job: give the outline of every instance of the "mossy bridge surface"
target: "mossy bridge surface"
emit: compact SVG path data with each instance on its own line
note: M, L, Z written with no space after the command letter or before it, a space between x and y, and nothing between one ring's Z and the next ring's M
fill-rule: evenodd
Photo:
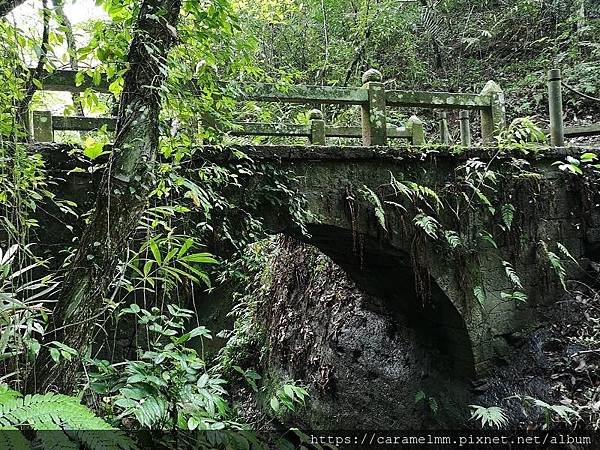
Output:
M584 276L588 264L600 256L600 190L593 174L575 176L559 171L553 162L580 157L584 149L559 147L529 148L529 153L488 147L506 129L504 97L500 88L490 81L480 94L427 93L386 90L377 71L367 71L361 88L288 87L283 91L275 87L262 85L243 89L242 99L317 104L345 104L361 106L361 127L336 127L326 125L320 110L311 110L309 124L295 125L245 123L229 131L233 134L308 137L312 145L238 145L225 148L205 146L196 163L210 160L234 165L248 161L260 161L288 174L286 180L298 198L304 198L306 214L301 224L285 203L267 204L260 211L271 233L285 233L314 245L340 265L364 290L386 300L386 307L400 311L432 339L432 344L453 356L456 371L468 375L482 375L493 366L496 359L507 358L512 340L536 325L535 310L541 305L549 305L559 297L567 278ZM390 126L386 110L390 107L419 107L460 110L461 148L449 147L450 135L446 113L439 113L439 142L435 145L426 142L423 122L414 115L402 126ZM64 118L39 110L32 115L31 125L33 137L40 142L54 141L54 130L90 131L104 125L115 128L114 118ZM75 74L67 72L48 76L45 89L81 91L86 83L77 86ZM468 111L479 110L483 147L472 146ZM564 136L595 133L593 129L568 131L556 115L550 126L553 141ZM363 146L328 145L327 137L362 138ZM87 174L70 173L76 189L85 188ZM387 146L390 138L407 138L408 145L396 147ZM66 161L60 157L49 165L59 171Z

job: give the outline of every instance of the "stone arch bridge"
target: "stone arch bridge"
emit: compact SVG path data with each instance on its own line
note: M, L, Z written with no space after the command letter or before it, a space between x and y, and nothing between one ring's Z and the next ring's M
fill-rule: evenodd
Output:
M273 233L286 233L311 243L338 263L363 289L385 299L388 308L401 310L416 326L424 329L432 344L452 355L458 372L479 376L492 367L496 358L506 358L512 338L535 325L535 306L556 299L567 276L584 276L587 260L594 260L600 253L600 221L597 183L588 176L567 176L551 164L569 156L578 158L584 150L563 148L564 137L600 134L600 126L563 128L559 71L550 71L548 82L551 148L538 148L528 156L514 155L488 147L506 130L504 94L497 84L489 81L479 94L387 90L378 71L370 70L364 74L362 87L278 86L256 84L238 88L240 100L318 105L329 104L355 106L360 109L361 127L327 125L321 110L311 110L306 124L272 124L242 123L229 130L229 135L274 136L293 139L308 138L311 146L242 146L236 148L253 160L270 164L293 175L292 188L306 200L309 216L304 234L284 209L266 205L263 214ZM58 130L92 131L102 126L111 131L115 126L115 118L62 117L47 111L34 111L29 122L33 139L39 142L53 141ZM104 79L99 83L65 70L46 75L40 83L45 90L80 92L88 88L106 92L109 84ZM392 126L388 110L392 107L440 109L437 145L427 141L424 122L414 115L401 126ZM460 110L460 152L452 152L447 110ZM473 147L469 111L479 112L477 135L487 147ZM235 162L237 152L206 148L206 152L225 162ZM330 145L330 139L362 139L362 146ZM390 147L389 139L408 139L409 146Z
M475 149L456 154L443 147L425 152L420 148L354 147L253 146L240 148L251 160L274 165L291 175L295 192L304 197L309 214L303 231L289 214L286 206L261 208L270 232L287 234L315 246L345 270L358 286L376 297L386 299L385 307L398 310L431 339L430 344L452 356L457 373L471 377L484 375L497 361L508 358L510 344L536 326L536 308L550 305L564 293L562 283L569 278L585 278L589 263L600 258L600 219L598 181L594 177L569 175L560 171L553 162L581 155L582 149L552 148L528 157ZM415 224L415 217L428 207L417 207L392 185L391 179L403 181L405 185L426 187L439 194L443 206L429 208L429 213L438 221L437 235L432 237ZM484 201L477 197L465 181L465 174L473 165L493 174L496 183ZM221 161L236 161L227 150L216 158ZM457 200L466 195L473 197L473 208ZM562 277L551 263L555 257L565 272ZM463 242L453 249L451 242L456 233ZM512 211L509 228L502 213Z

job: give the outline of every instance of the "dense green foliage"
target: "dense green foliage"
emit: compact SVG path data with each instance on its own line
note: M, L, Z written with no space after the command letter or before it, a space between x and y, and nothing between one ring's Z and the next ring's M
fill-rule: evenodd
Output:
M27 110L52 109L69 114L79 110L89 116L115 116L123 87L128 49L134 36L140 3L132 0L100 0L105 15L77 25L78 48L73 48L58 2L39 12L34 32L8 18L0 19L0 340L0 380L13 388L0 386L0 426L6 428L61 429L85 444L85 429L150 429L158 437L161 430L183 430L194 445L262 445L254 435L194 435L195 430L244 430L227 384L242 384L261 394L273 419L303 406L309 396L302 383L292 380L264 381L258 362L247 360L256 341L256 309L269 274L270 246L260 212L265 206L284 206L301 232L306 215L303 200L294 193L290 176L236 151L227 164L218 164L199 152L198 142L225 144L240 140L220 133L239 119L308 124L307 105L237 103L233 98L240 82L260 81L358 87L362 73L372 66L381 70L386 88L479 92L489 78L499 83L507 94L511 124L498 140L499 148L529 153L547 139L540 129L546 125L545 78L549 67L562 67L566 82L587 97L573 93L565 96L568 122L589 121L600 104L589 98L600 95L600 22L577 1L514 0L505 2L452 0L412 2L389 0L276 1L212 0L183 2L175 49L161 63L167 79L161 87L160 148L146 210L118 266L118 273L93 324L97 344L83 355L57 341L45 342L43 338L62 278L79 243L78 234L93 205L64 200L52 193L60 179L47 171L44 155L27 142ZM378 193L365 186L359 194L385 233L385 205L412 211L409 225L452 252L475 257L479 245L496 245L494 233L509 234L516 212L511 202L495 196L498 175L477 159L469 159L460 169L460 192L446 197L412 181L394 179ZM43 344L47 346L54 363L72 359L81 362L77 385L69 388L88 400L98 418L75 397L43 392L23 397L19 393ZM237 286L231 314L236 320L226 348L217 353L203 348L212 335L195 310L197 296L206 297L226 285ZM115 137L105 129L90 133L58 132L59 139L76 144L71 156L82 163L77 171L106 171L107 144ZM93 86L68 98L41 91L43 73L64 67L72 59L81 66L78 83L90 81ZM467 198L466 210L487 217L492 227L469 237L442 223L441 213ZM72 241L50 250L43 243L44 230L39 216L60 214L61 232ZM571 255L561 243L545 248L548 263L566 290L565 265ZM497 261L507 280L506 298L519 302L526 301L519 275L509 261ZM473 405L473 418L487 426L500 427L507 421L501 408ZM596 167L594 153L558 162L558 169L576 176ZM329 124L358 124L359 108L323 107ZM529 398L524 399L560 421L581 420L577 412ZM128 354L116 336L126 328L134 329ZM487 301L483 280L470 288L482 305ZM392 121L402 122L415 111L394 111ZM115 432L113 444L127 449L131 442ZM436 122L430 111L421 112L430 131ZM247 192L244 183L253 176L260 187ZM95 89L105 78L110 86L108 95ZM25 445L21 434L13 434L15 449ZM517 168L518 176L535 178L531 173ZM256 138L254 142L277 142L277 138Z

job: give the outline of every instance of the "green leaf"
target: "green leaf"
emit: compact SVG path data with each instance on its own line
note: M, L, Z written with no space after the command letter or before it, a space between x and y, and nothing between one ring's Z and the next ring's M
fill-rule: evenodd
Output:
M148 277L148 275L150 272L155 261L151 260L149 260L144 264L143 271L143 275L144 277Z
M273 411L278 412L280 408L280 404L278 399L276 398L278 397L273 396L270 401L270 405Z
M52 359L57 363L59 363L60 359L60 353L58 349L54 348L50 348L50 354Z
M83 154L91 160L93 160L100 156L103 153L104 143L95 141L91 138L87 138L85 142L84 147Z
M83 84L85 76L85 72L81 71L77 71L75 77L75 83L77 87L81 86Z
M582 154L580 158L581 161L584 162L591 162L597 159L597 155L594 153L587 152L583 154Z
M293 400L294 398L294 391L293 386L289 385L284 385L283 388L285 394Z
M481 286L475 286L473 291L476 298L482 307L485 305L486 301L486 296L484 288Z
M418 391L415 395L415 404L417 404L425 399L426 399L426 394L423 392L425 391Z
M196 253L189 255L183 256L178 260L182 261L209 264L213 264L218 263L210 253Z
M194 242L193 238L188 238L181 247L177 255L177 258L180 258L187 253L188 250L193 246Z
M158 245L154 239L153 239L149 241L149 246L156 262L160 265L162 262L162 258Z
M196 417L191 416L188 418L187 425L189 430L195 430L198 426L200 423L200 421L195 418Z

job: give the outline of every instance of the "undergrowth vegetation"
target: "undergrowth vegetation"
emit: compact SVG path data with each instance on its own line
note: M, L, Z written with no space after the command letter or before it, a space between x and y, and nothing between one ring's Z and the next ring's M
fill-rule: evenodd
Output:
M574 123L599 109L590 97L597 96L600 65L600 22L580 13L573 2L552 3L534 0L503 2L450 0L417 2L336 0L329 2L215 0L182 2L179 24L166 26L175 45L168 55L157 54L159 46L145 46L165 81L156 90L161 104L158 130L139 130L135 142L150 134L158 136L158 150L141 163L149 172L142 215L132 226L128 245L114 250L115 274L97 294L102 306L82 322L54 328L53 310L83 245L103 249L107 242L82 240L82 230L94 223L95 193L82 190L99 188L98 174L111 172L113 134L106 126L94 132L56 132L56 137L71 146L41 146L31 142L29 110L119 118L118 130L136 126L122 121L130 51L140 32L137 18L146 2L98 0L103 12L73 28L59 4L44 2L31 21L6 17L0 18L0 330L0 431L10 430L11 448L29 448L30 444L50 448L133 448L138 444L207 448L266 448L265 436L257 436L239 412L242 402L233 390L243 387L260 400L265 428L283 426L294 413L310 404L311 389L303 381L268 372L266 362L255 356L267 353L260 306L274 275L270 266L278 248L267 235L276 229L307 238L307 200L296 191L303 177L254 159L244 151L249 146L225 147L240 140L222 133L239 120L309 124L305 107L234 101L242 82L274 82L283 88L297 82L338 86L359 85L359 76L370 66L381 68L386 88L478 92L487 78L494 78L506 90L512 122L497 138L497 152L489 157L464 157L453 183L441 186L421 181L417 174L390 173L389 182L381 186L348 186L348 204L368 209L383 236L398 228L389 217L400 214L405 232L415 237L412 252L417 290L426 301L428 277L418 270L431 247L464 269L463 295L478 302L483 325L498 308L516 309L528 301L526 272L512 251L498 251L492 277L482 269L481 254L490 249L515 249L529 200L510 196L515 191L535 199L544 189L542 177L526 160L546 144L543 89L546 68L563 66L566 81L578 93L567 97L568 119ZM579 265L565 244L540 238L538 246L544 282L554 283L586 305L590 329L567 339L580 346L577 373L591 373L600 336L595 285L583 293L570 289L569 268ZM527 410L541 411L544 425L600 427L597 379L561 383L562 403L556 404L525 396L511 398ZM80 69L75 82L89 87L66 98L41 91L44 75L67 66ZM209 301L226 303L228 297L230 328L217 336L227 341L215 352L206 349L216 337L199 309ZM555 162L565 180L586 178L599 169L596 152L588 151ZM48 372L69 367L75 384L36 386L36 361L48 353ZM472 405L473 420L489 427L505 427L509 419L499 405ZM360 108L324 107L330 124L354 124ZM92 337L80 350L61 341L77 325ZM297 143L293 138L253 138L252 143ZM397 111L391 120L403 121L411 114ZM498 295L489 295L499 281L505 286ZM428 128L433 128L433 116L425 113ZM209 153L197 144L214 144ZM108 431L95 437L86 430ZM140 195L132 186L125 196ZM92 251L83 257L93 265Z

